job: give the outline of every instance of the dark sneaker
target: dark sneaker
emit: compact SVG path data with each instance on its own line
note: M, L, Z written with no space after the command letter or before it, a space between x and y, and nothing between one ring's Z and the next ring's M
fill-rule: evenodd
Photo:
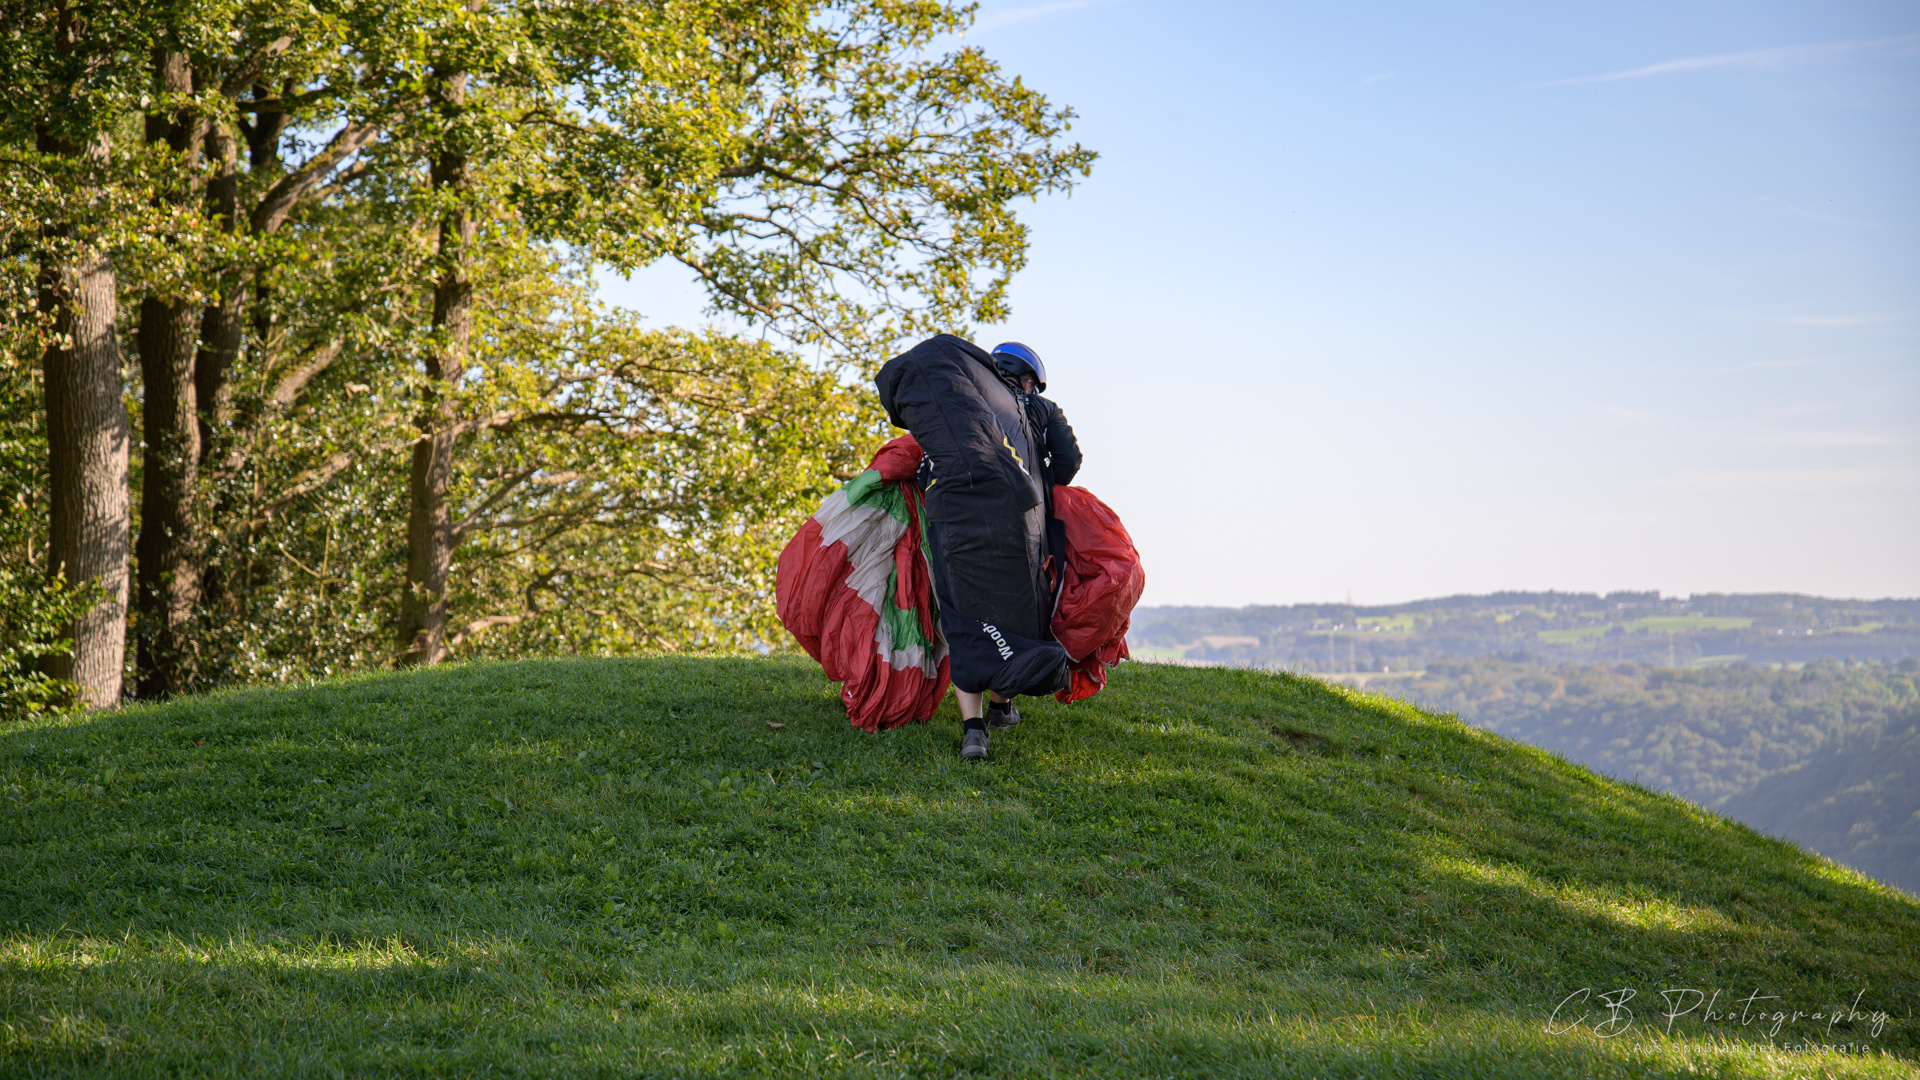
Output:
M1022 720L1012 700L1001 702L989 700L984 718L991 729L995 731L1003 731L1016 725Z
M978 729L970 729L963 732L963 741L960 755L962 759L981 760L988 757L990 736L986 730Z

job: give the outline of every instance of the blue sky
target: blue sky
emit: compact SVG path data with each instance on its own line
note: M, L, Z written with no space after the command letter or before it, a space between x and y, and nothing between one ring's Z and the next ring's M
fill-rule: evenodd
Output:
M1797 591L1846 596L1920 596L1920 5L1909 3L1258 4L1061 0L1033 5L985 3L967 40L1079 115L1072 134L1103 156L1079 191L1027 207L1032 261L1012 285L1013 319L975 333L984 344L1015 337L1039 349L1088 457L1081 482L1122 514L1148 563L1148 603L1248 604L1343 599L1369 604L1495 589ZM679 274L662 268L608 284L608 297L665 322L699 323L699 292Z

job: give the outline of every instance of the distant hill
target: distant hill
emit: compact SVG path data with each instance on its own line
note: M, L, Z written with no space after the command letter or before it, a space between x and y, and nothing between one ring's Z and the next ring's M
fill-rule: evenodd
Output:
M1920 599L1840 600L1790 594L1706 594L1674 599L1650 593L1505 592L1480 596L1455 596L1382 606L1318 604L1232 608L1158 607L1137 609L1129 639L1154 655L1316 673L1418 669L1436 660L1525 651L1547 663L1631 662L1678 667L1701 662L1801 663L1819 659L1898 660L1920 656Z
M1764 831L1790 839L1920 896L1920 711L1912 711L1877 730L1827 748L1803 762L1773 774L1722 804L1723 812Z

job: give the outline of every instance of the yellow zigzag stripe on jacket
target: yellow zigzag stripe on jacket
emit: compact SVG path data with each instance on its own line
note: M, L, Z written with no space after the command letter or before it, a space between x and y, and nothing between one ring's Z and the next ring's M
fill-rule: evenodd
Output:
M1008 436L1003 434L1003 444L1007 449L1022 470L1023 474L1029 475L1025 462L1018 454L1016 449L1012 445Z

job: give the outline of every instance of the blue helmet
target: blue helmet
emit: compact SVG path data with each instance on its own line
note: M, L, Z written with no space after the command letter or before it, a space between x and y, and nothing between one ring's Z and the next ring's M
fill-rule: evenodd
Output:
M1031 376L1039 390L1044 391L1046 387L1046 373L1044 365L1037 353L1029 347L1019 342L1007 342L996 346L991 352L1002 375L1017 379L1022 376Z

